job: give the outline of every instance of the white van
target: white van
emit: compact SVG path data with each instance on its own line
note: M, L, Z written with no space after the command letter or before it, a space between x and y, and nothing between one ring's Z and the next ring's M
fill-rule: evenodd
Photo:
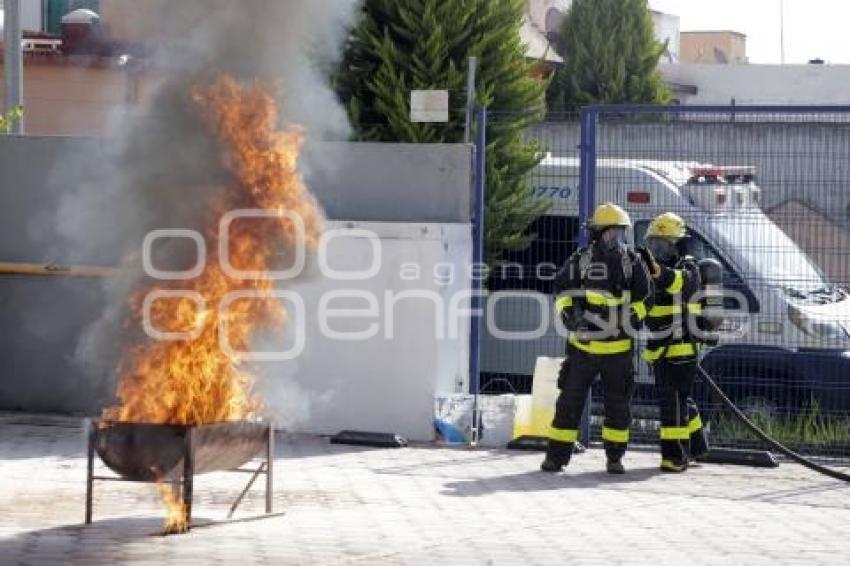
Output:
M724 166L687 162L598 159L596 170L596 203L613 202L626 208L634 224L633 239L640 246L650 220L659 213L672 210L683 217L689 228L687 252L699 259L712 256L724 266L725 307L742 311L725 322L719 346L704 352L703 366L738 400L750 399L791 408L801 407L815 397L821 409L850 409L850 293L831 284L792 240L765 215L759 205L761 193L752 166ZM548 313L541 313L540 293L548 295L551 314L551 287L554 270L576 249L578 231L579 159L547 156L539 165L533 178L532 198L549 200L549 210L530 227L536 238L528 249L508 255L506 263L491 274L481 361L483 390L525 389L538 356L562 356L564 341L551 322L543 335L533 339L506 339L501 332L534 330ZM652 383L652 378L645 364L639 363L637 382ZM850 262L850 250L835 250L846 255Z

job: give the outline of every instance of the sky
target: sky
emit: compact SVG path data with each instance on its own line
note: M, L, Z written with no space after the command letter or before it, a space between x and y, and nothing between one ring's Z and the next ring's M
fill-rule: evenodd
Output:
M784 1L785 63L805 63L814 58L820 57L828 63L850 65L850 0L649 0L650 7L659 11L680 16L680 31L713 30L731 30L747 34L747 55L751 63L781 63L781 5Z

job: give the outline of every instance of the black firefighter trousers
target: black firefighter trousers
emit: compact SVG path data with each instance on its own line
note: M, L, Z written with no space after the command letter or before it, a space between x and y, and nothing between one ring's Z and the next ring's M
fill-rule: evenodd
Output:
M697 370L697 361L693 358L684 359L668 358L661 358L652 365L659 400L660 422L660 440L662 459L682 463L690 457L697 457L705 455L709 448L706 434L697 405L691 396Z
M568 345L567 354L561 368L558 385L561 390L556 405L546 458L563 465L568 463L577 439L579 424L589 390L597 376L601 376L604 394L604 407L605 417L602 436L608 460L620 461L626 450L631 422L631 399L634 391L633 350L616 354L592 354L579 349L572 345Z

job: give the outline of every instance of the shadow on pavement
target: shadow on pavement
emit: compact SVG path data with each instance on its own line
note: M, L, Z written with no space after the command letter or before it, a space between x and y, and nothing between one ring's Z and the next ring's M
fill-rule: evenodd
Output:
M382 448L342 444L331 444L328 436L276 431L275 438L276 458L291 459L325 457L331 457L344 454L361 453L385 450L387 448Z
M120 556L122 546L133 544L147 544L154 539L165 539L161 536L162 518L114 518L99 520L90 525L79 524L22 532L0 541L2 549L2 561L9 563L34 564L58 563L115 564L117 552Z
M90 525L79 524L22 532L7 538L0 539L0 563L39 564L61 563L66 564L82 563L87 564L120 564L122 554L128 546L177 543L181 537L191 537L194 532L204 532L219 526L250 522L283 516L284 512L274 514L226 520L199 517L193 520L193 527L188 534L163 536L162 531L162 519L153 517L111 518L96 520Z
M521 492L548 491L568 489L582 489L635 483L648 480L661 473L657 467L631 468L625 475L611 475L602 470L597 470L586 472L571 472L568 467L564 473L550 474L539 471L531 471L509 475L448 482L444 486L443 495L461 497L477 497L499 492Z
M850 489L850 485L833 480L816 483L812 483L787 489L768 490L761 493L753 494L739 498L744 501L757 501L769 503L777 503L793 501L798 498L802 498L809 495L831 492L835 492L836 496L845 496ZM848 508L850 505L850 500L838 497L827 504L810 505L821 507L836 508Z

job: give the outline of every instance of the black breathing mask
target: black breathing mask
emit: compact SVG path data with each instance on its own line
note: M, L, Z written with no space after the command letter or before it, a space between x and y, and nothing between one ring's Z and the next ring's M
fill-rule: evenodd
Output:
M598 239L598 244L603 251L609 253L625 250L628 243L626 229L622 227L612 227L604 231Z
M679 254L677 244L671 239L660 237L649 237L646 241L646 246L654 258L662 264L672 264Z

